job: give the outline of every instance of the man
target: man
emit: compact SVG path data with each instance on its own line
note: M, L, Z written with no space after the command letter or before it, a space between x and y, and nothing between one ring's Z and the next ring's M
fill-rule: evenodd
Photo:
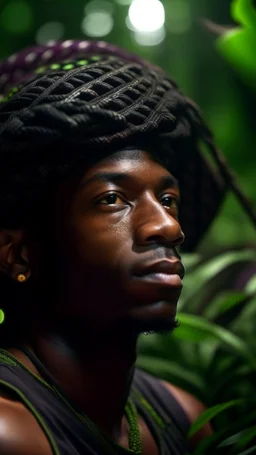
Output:
M122 454L165 455L186 454L204 437L211 434L211 428L207 424L190 443L186 437L189 426L204 410L204 405L187 392L136 369L136 343L141 332L174 330L177 324L175 317L184 271L179 252L181 244L188 250L194 247L210 223L224 195L225 185L222 179L217 180L198 148L199 138L215 151L210 135L193 103L182 95L173 81L159 69L108 44L70 41L68 46L64 43L24 51L2 64L4 97L0 110L1 223L0 228L1 305L7 318L1 328L0 377L0 455L101 454ZM17 66L22 70L21 83L6 95L7 91L14 82ZM40 66L47 56L48 65Z

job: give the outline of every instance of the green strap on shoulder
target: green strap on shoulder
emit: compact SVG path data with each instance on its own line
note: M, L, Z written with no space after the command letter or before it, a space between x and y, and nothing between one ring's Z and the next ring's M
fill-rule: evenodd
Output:
M47 438L51 447L53 454L54 455L61 455L54 439L51 432L47 426L44 420L40 414L22 392L16 387L3 380L0 380L0 388L10 391L18 396L20 402L22 402L25 406L33 415L39 424Z
M132 393L134 396L140 403L149 413L157 425L160 429L164 429L166 427L166 423L162 418L155 410L151 404L146 399L142 394L141 392L134 388L132 391Z

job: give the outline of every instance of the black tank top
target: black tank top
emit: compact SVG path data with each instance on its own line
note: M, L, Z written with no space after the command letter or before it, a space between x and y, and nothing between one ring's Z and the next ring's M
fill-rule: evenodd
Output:
M53 379L36 356L26 349L19 347L30 359L38 370L43 379L39 378L7 351L0 349L0 389L14 394L17 399L24 404L36 419L51 445L53 455L132 455L131 451L121 447L105 436L100 430L78 411L55 385ZM159 380L136 368L131 389L130 397L134 403L139 413L147 424L158 445L160 455L188 455L190 451L186 436L189 426L188 420L183 410L168 390L162 384Z

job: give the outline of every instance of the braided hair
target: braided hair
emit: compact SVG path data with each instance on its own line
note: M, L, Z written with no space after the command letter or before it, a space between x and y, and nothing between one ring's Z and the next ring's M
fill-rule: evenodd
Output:
M175 172L180 184L182 197L180 219L187 238L183 249L193 250L215 216L225 193L226 184L221 175L217 176L209 166L199 148L199 140L203 141L209 149L214 148L211 134L202 119L199 110L192 101L183 95L175 82L160 69L125 51L102 42L70 41L47 46L41 46L26 50L0 64L0 90L3 96L0 107L0 227L18 228L28 221L38 202L45 200L48 190L75 166L99 159L117 147L133 144L157 143L156 154L165 149L165 160L171 171L175 155L176 167ZM18 78L22 82L10 88Z

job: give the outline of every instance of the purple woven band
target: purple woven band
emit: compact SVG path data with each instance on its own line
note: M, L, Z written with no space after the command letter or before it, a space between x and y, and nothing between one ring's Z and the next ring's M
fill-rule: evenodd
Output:
M25 81L31 74L33 75L34 70L40 66L68 59L82 58L89 54L106 54L116 56L131 62L135 62L147 66L154 66L139 57L114 45L101 41L70 40L58 41L50 42L44 45L34 46L21 51L0 62L0 93L4 94L12 87Z

